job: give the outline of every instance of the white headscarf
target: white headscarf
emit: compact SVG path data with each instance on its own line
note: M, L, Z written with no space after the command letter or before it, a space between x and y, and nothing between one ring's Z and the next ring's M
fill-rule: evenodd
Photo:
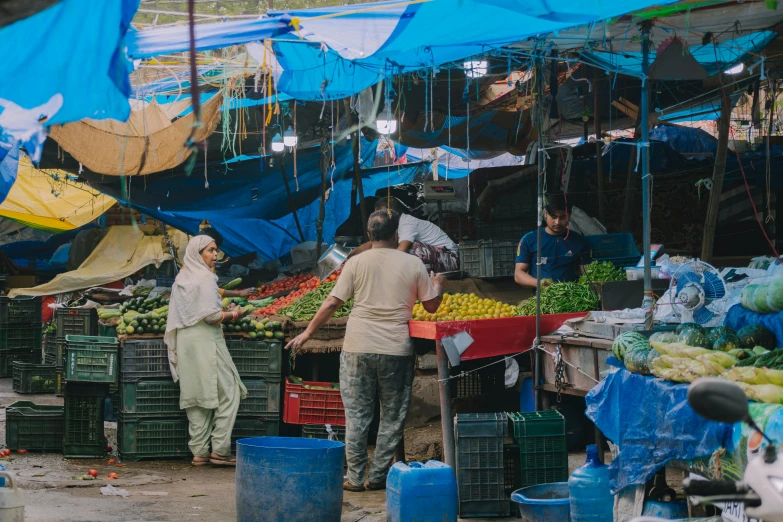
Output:
M172 289L164 341L168 348L168 356L173 380L178 382L176 344L177 330L193 326L204 319L222 311L222 306L217 284L217 277L206 264L201 255L201 251L215 240L207 235L198 235L191 239L187 246L184 258L184 265L177 276Z

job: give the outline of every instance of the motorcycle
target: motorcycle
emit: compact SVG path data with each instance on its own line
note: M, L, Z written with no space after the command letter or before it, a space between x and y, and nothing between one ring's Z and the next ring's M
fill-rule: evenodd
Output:
M748 463L742 481L707 480L688 478L683 481L684 491L698 504L743 504L748 518L766 522L783 522L783 461L779 457L777 447L752 419L749 413L747 396L739 386L729 381L717 378L703 378L692 383L688 391L688 401L693 410L706 419L718 422L729 423L745 422L762 436L768 443L763 453L752 458ZM662 519L651 517L638 517L631 522L666 522Z

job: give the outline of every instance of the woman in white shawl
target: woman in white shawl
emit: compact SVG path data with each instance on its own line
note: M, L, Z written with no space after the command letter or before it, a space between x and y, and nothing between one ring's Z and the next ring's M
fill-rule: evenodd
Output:
M243 315L241 311L223 312L216 276L213 272L218 256L217 245L211 236L199 235L190 240L186 249L183 268L178 274L172 289L165 337L173 380L180 382L180 407L185 409L189 421L190 449L193 455L192 465L212 464L233 466L237 463L231 456L231 436L240 401L247 393L225 344L220 323L237 319Z

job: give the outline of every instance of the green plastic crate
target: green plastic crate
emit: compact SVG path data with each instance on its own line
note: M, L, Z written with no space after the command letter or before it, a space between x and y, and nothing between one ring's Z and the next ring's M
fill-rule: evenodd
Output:
M89 309L79 308L60 308L55 310L55 320L57 336L64 341L67 336L94 336L98 334L98 321L97 310L94 308Z
M98 323L98 330L97 335L104 337L117 337L117 327L109 324Z
M21 350L0 351L0 377L13 377L13 362L38 363L41 359L41 354L40 350L23 349Z
M167 418L151 417L139 415L120 414L118 424L117 436L118 440L118 454L121 460L132 461L148 458L183 458L191 455L188 445L189 440L188 421L186 417Z
M121 352L121 382L135 382L147 379L171 379L171 372L168 357L168 350L163 339L135 339L124 341Z
M280 407L280 382L271 382L264 379L259 379L251 380L247 379L242 381L248 391L248 397L240 401L238 416L261 416L268 415L270 420L274 420L279 417Z
M505 492L504 453L504 439L508 433L508 419L504 413L471 413L469 414L457 414L455 418L456 471L459 501L459 515L464 518L473 517L507 517L510 512L510 504Z
M74 383L66 383L64 393L65 425L63 441L63 453L66 458L101 458L106 454L107 441L104 434L104 399L108 392L107 386L101 385Z
M55 393L56 389L56 367L52 365L29 363L18 361L12 362L13 372L13 380L12 384L14 392L22 394L47 393Z
M242 418L237 418L235 422L231 437L231 448L232 454L236 454L236 441L243 438L249 438L267 436L279 436L279 420L265 420Z
M11 450L25 449L29 451L56 452L61 452L63 448L64 422L64 407L53 405L37 405L29 401L18 401L6 407L6 447Z
M91 336L69 336L66 339L65 372L66 381L104 383L116 383L117 379L118 357L118 351L119 341L115 338Z
M0 325L0 350L17 350L28 349L41 351L43 344L42 327L41 323L24 325L14 324Z
M253 340L241 338L235 339L226 339L226 345L241 378L261 378L280 383L282 372L282 341L276 340Z
M176 417L185 415L185 411L180 408L180 385L170 380L147 380L130 383L120 383L120 414L144 415Z
M11 324L33 325L42 323L42 298L39 296L35 297L23 296L12 298L5 296L0 296L0 324L4 325Z
M565 419L558 411L551 410L542 412L520 413L509 413L508 417L512 422L515 441L519 448L520 455L521 487L531 486L545 483L566 481L568 477L568 463Z

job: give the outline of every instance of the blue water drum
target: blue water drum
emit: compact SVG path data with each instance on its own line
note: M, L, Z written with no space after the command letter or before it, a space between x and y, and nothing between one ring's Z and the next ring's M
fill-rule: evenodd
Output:
M457 522L458 500L456 478L453 469L442 462L432 460L423 464L416 462L408 464L399 462L394 464L390 470L387 479L386 497L387 505L387 522Z
M601 522L613 520L614 497L611 492L608 466L601 464L598 458L598 447L590 444L587 448L587 457L586 462L583 466L576 469L571 475L568 482L570 498L570 516L571 522Z
M237 522L339 522L342 513L344 444L339 442L320 439L276 437L257 437L237 440L236 493Z

